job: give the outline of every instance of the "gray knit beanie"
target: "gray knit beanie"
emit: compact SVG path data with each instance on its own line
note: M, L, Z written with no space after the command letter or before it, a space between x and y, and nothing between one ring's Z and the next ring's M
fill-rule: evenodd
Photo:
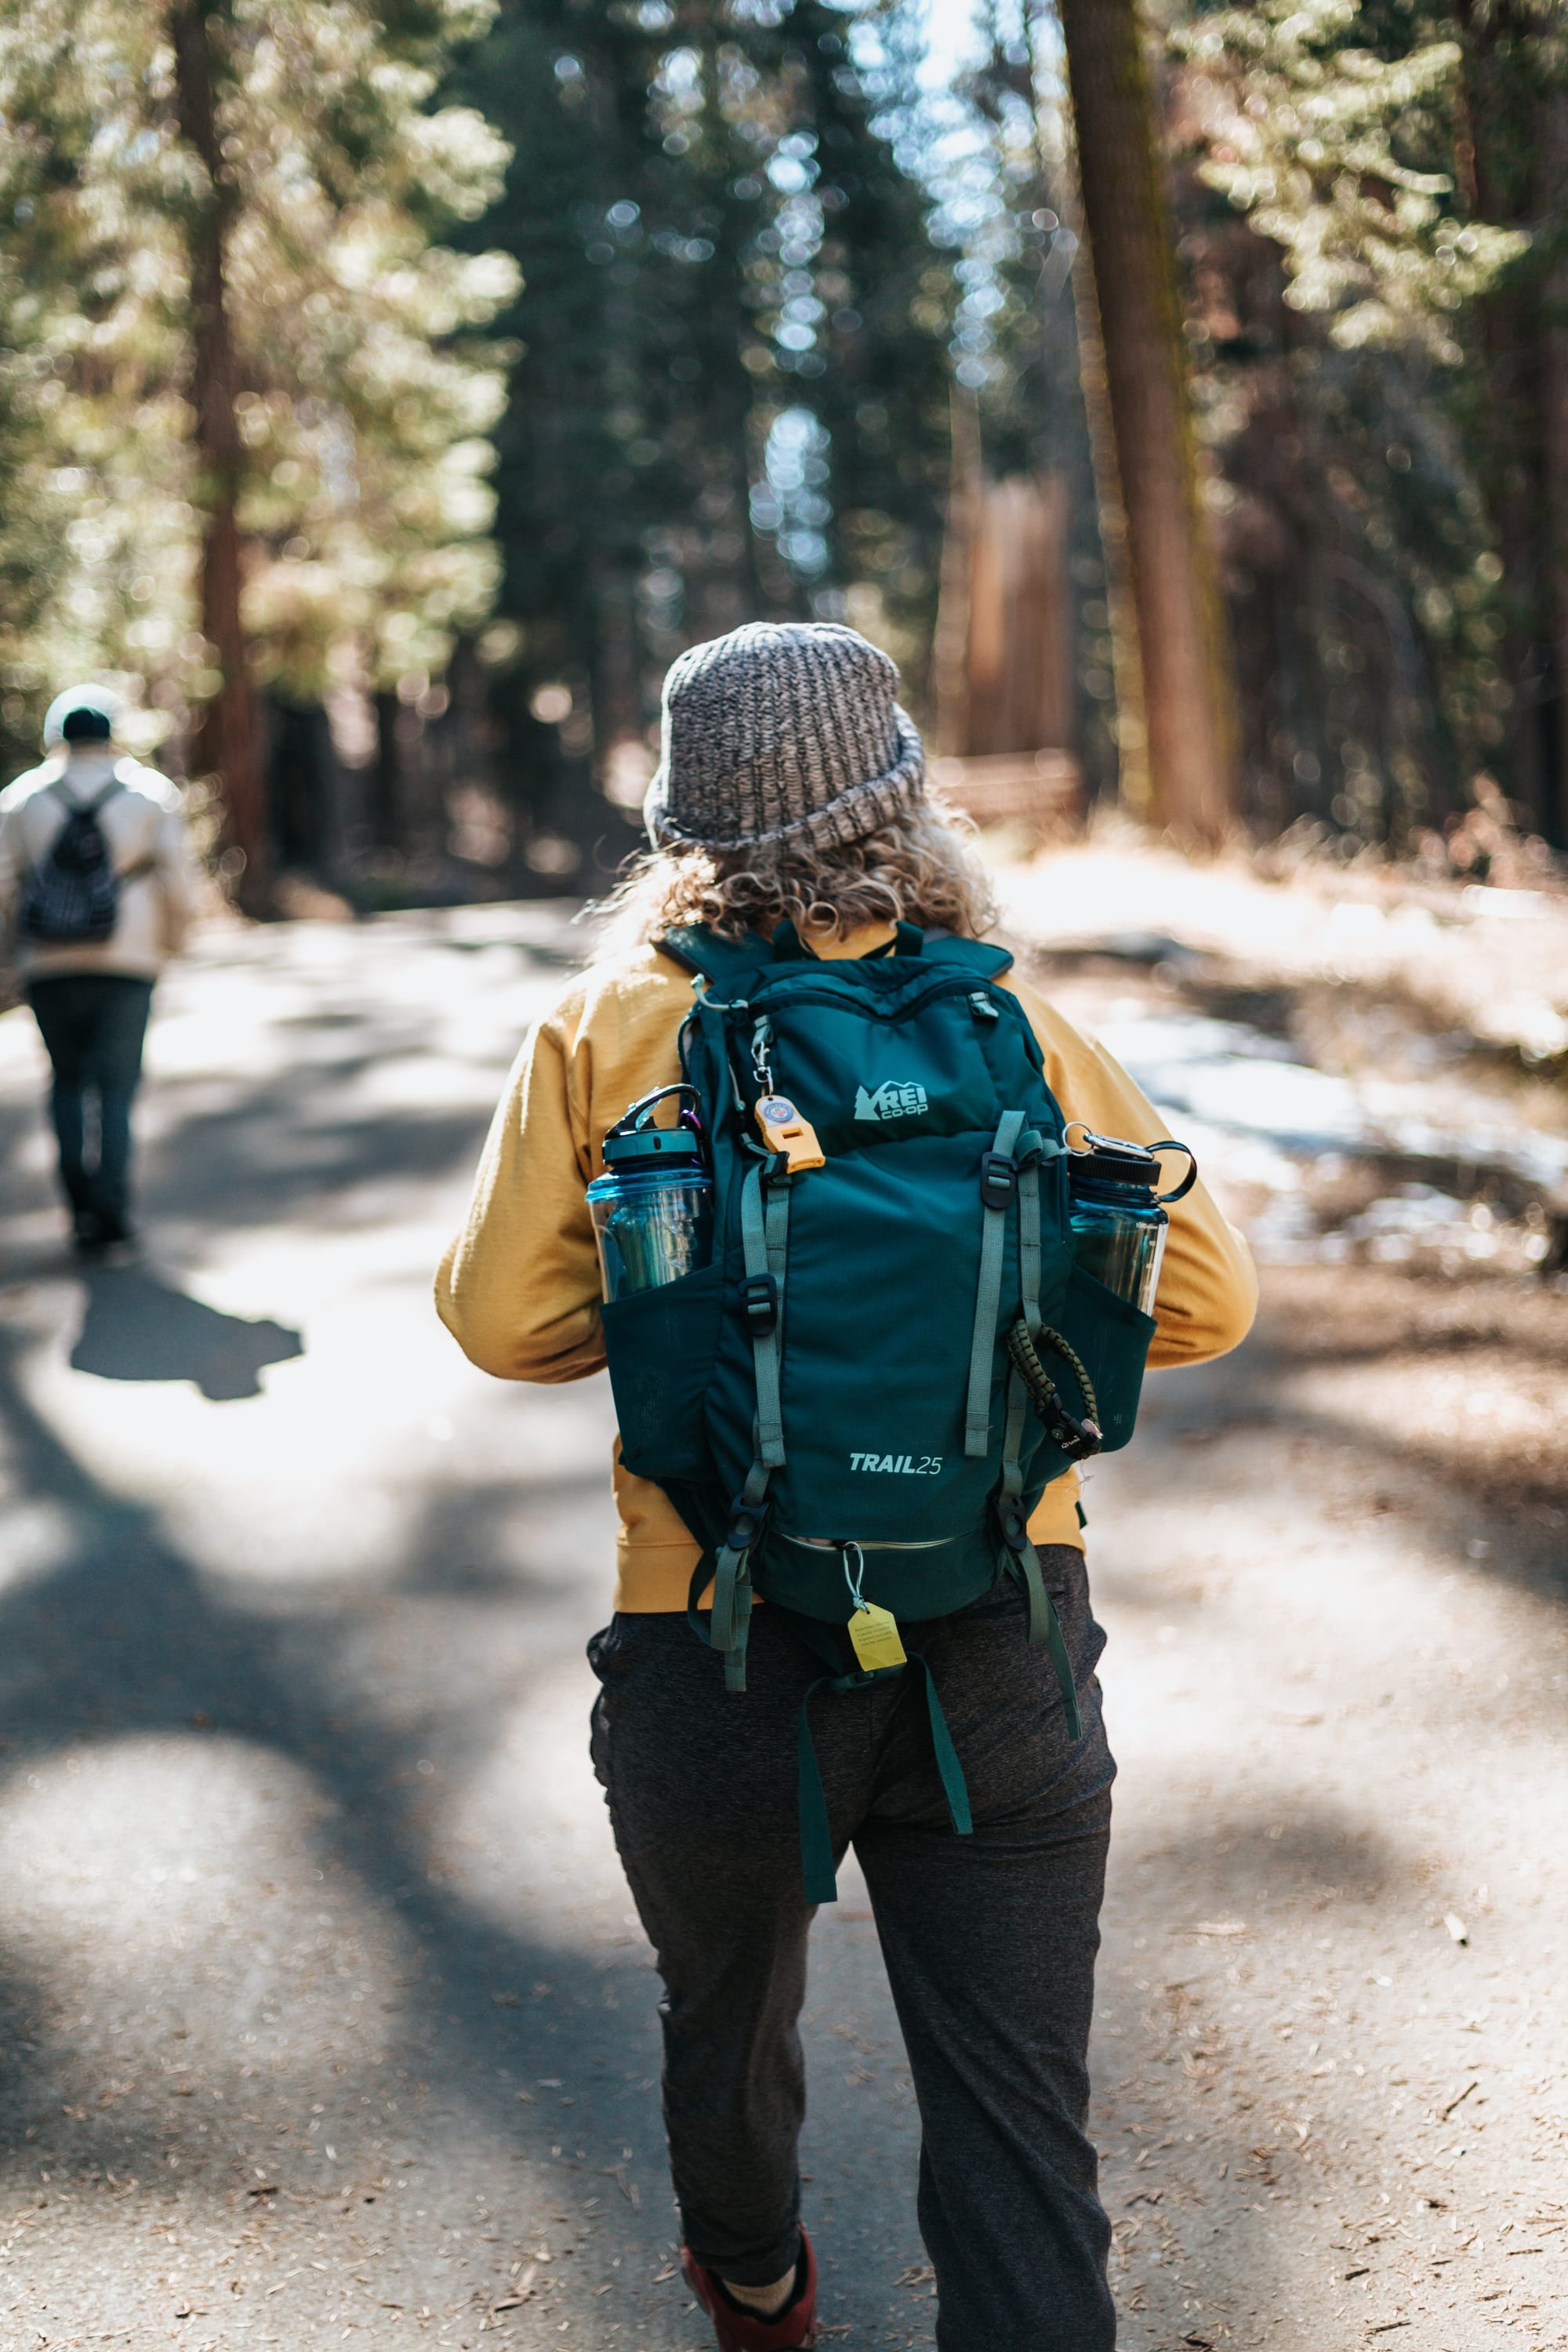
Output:
M886 825L924 795L924 753L916 727L894 698L899 676L893 661L853 629L839 625L751 623L687 651L672 664L663 686L662 757L645 800L645 823L654 843L730 849L783 843L847 846Z

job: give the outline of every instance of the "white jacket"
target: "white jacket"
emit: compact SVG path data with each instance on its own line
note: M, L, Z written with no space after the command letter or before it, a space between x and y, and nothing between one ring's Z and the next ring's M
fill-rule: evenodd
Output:
M176 787L158 772L98 743L72 747L19 777L0 794L0 923L23 980L88 971L153 979L183 943L196 910L196 883ZM115 929L109 939L95 944L41 944L16 937L16 915L28 872L43 857L66 817L65 800L82 805L100 795L112 778L121 784L100 811L99 824L117 871L129 876L121 887Z

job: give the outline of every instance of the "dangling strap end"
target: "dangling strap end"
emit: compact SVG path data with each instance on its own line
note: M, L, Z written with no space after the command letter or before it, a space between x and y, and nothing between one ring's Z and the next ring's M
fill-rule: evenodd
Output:
M973 1819L965 1779L945 1717L929 1663L921 1654L911 1654L910 1663L917 1667L923 1677L935 1760L953 1831L960 1835L973 1834Z
M1082 1738L1082 1724L1074 1675L1055 1604L1047 1593L1046 1600L1048 1620L1047 1636L1063 1701L1067 1727L1070 1739L1075 1743Z
M699 1606L702 1593L714 1576L714 1560L711 1553L704 1549L693 1572L689 1588L687 1616L689 1628L706 1647L710 1645L710 1627L703 1623Z

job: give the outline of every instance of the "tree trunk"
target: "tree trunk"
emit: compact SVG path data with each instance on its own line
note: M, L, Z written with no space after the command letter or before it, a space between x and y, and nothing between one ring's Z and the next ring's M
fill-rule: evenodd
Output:
M1542 753L1548 774L1542 830L1555 847L1568 844L1568 235L1564 228L1568 198L1568 89L1549 85L1541 95L1538 152L1543 183L1542 214L1550 244L1541 281L1541 542L1542 625L1545 644Z
M395 691L378 688L374 698L376 736L376 757L370 799L370 822L373 845L379 849L401 850L405 845L398 726L401 707Z
M224 850L237 855L237 896L248 911L263 912L268 895L271 865L260 709L251 680L241 618L242 556L237 513L241 471L241 449L235 405L238 382L228 311L226 269L227 234L235 198L221 151L216 111L211 44L212 0L174 0L169 21L175 59L176 110L181 135L201 161L206 184L191 214L188 230L192 348L192 393L201 504L205 516L201 560L201 625L223 682L204 709L196 741L198 769L215 779L222 805Z
M970 750L968 661L971 580L974 539L983 488L982 461L977 405L973 393L954 383L950 391L951 463L949 493L942 552L938 609L931 660L937 747L942 753L962 756Z
M1501 664L1511 702L1498 770L1504 789L1554 847L1568 845L1568 257L1563 245L1563 204L1568 201L1568 99L1549 25L1533 7L1458 0L1465 106L1460 122L1460 179L1480 220L1531 232L1534 248L1523 266L1511 268L1479 306L1486 371L1486 410L1476 453L1487 490L1503 568Z
M1148 761L1150 815L1182 838L1217 845L1234 819L1236 794L1234 706L1223 617L1198 503L1186 384L1183 330L1155 113L1135 0L1061 0L1085 228L1092 260L1105 384L1125 526L1126 562L1137 632Z

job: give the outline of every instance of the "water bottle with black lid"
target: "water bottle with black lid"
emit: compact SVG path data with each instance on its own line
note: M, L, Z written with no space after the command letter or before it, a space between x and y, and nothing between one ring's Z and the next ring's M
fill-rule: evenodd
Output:
M592 1182L586 1192L599 1253L605 1301L609 1303L674 1281L709 1263L712 1249L713 1180L707 1165L695 1089L683 1083L660 1087L635 1103L605 1135L602 1150L606 1171ZM655 1124L656 1107L672 1097L681 1100L674 1125Z
M1075 1263L1103 1286L1146 1314L1152 1315L1169 1224L1164 1204L1183 1198L1196 1180L1196 1160L1186 1146L1167 1139L1149 1146L1094 1134L1080 1121L1072 1121L1067 1129L1069 1210ZM1186 1175L1172 1192L1160 1193L1163 1170L1159 1154L1179 1151L1190 1161Z

